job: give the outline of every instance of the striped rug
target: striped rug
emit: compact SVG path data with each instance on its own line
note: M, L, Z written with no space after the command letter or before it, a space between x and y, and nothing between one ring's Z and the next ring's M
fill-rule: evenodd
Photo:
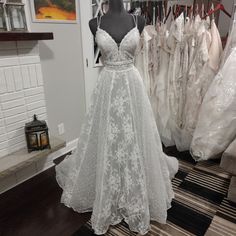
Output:
M175 198L172 203L172 207L168 212L168 220L166 226L155 222L151 222L151 229L147 236L156 236L160 235L167 236L189 236L193 235L220 236L236 236L236 205L227 200L227 193L230 181L230 176L219 167L219 161L211 161L195 163L188 152L179 153L174 148L164 150L169 155L175 156L179 159L180 165L179 171L172 182L175 193ZM138 234L131 232L126 223L121 223L121 224L111 227L105 236L137 236ZM73 236L94 236L90 222L89 222L77 231Z

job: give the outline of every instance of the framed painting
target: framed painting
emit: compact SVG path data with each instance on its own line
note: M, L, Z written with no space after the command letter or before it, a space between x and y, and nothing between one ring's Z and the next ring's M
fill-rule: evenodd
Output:
M32 18L33 22L37 22L60 23L77 23L77 0L32 0L31 2L31 6Z

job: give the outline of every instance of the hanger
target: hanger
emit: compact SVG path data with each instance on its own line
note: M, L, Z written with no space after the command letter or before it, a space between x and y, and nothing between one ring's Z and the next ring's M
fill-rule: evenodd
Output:
M199 5L200 4L196 3L195 12L194 11L194 16L197 16L199 13Z
M153 22L152 22L155 27L157 20L158 22L159 14L158 9L157 12L157 19L156 16L156 10L155 6L153 6L152 19Z
M186 4L184 8L184 12L185 20L188 16L188 6Z
M187 14L190 19L194 18L193 17L193 5L191 5L190 10L189 8L188 14Z
M163 15L162 22L164 22L166 18L166 7L165 9L164 1L162 1L162 9Z
M214 7L210 9L210 11L203 17L206 18L208 16L212 15L216 12L219 11L223 11L227 16L231 18L231 14L226 11L223 4L219 3L219 5L218 3L215 9Z
M178 4L176 10L175 14L175 18L176 18L180 15L181 11L181 6L179 5Z
M164 25L165 24L169 17L172 11L172 6L170 6L168 12L164 21Z
M205 5L202 1L201 15L201 17L202 19L205 15Z

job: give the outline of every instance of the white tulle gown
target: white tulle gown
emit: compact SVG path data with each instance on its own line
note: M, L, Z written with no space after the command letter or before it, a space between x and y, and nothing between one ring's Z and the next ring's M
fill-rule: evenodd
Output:
M140 39L140 34L134 17L135 27L128 32L118 46L114 39L104 30L100 28L99 21L96 36L97 44L101 50L104 67L99 76L97 84L92 97L92 101L79 137L77 149L71 156L67 156L65 160L56 167L56 178L63 191L61 202L79 212L93 211L91 219L92 226L96 234L103 234L108 230L109 226L117 224L124 219L128 224L131 230L144 234L149 230L151 219L162 223L166 222L167 210L171 205L171 201L174 195L170 181L178 170L178 162L175 158L166 156L162 150L162 146L149 100L141 77L133 63L136 48Z

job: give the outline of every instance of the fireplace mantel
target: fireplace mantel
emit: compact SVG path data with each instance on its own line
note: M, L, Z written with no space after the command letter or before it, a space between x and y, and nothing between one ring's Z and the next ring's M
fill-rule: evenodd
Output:
M53 40L54 38L53 33L51 32L0 32L0 41L22 41L47 40Z

